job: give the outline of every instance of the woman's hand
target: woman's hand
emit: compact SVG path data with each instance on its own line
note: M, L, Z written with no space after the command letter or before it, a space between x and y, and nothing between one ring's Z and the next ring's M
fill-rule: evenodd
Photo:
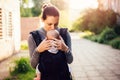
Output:
M49 39L48 41L46 37L38 46L37 48L36 48L38 52L44 52L46 50L50 49L50 45L51 46Z
M67 45L65 43L62 37L60 35L60 40L58 39L53 39L55 40L57 49L62 51L67 52L68 48L69 49Z

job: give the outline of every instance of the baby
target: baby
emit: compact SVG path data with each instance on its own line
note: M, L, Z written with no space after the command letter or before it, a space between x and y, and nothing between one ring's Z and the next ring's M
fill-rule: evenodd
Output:
M59 39L60 39L59 32L56 30L51 30L49 31L48 31L46 35L48 41L49 40L50 40L52 45L48 51L49 52L53 54L55 54L59 51L58 50L55 45L55 41L53 40L54 38ZM41 74L39 70L38 71L38 66L37 64L36 71L36 78L33 79L36 80L40 80L41 76Z
M52 31L48 31L46 35L48 40L50 40L52 45L50 49L48 50L51 54L52 53L56 54L58 51L55 45L55 41L53 40L54 38L59 39L60 39L59 36L59 32L56 30L50 30Z

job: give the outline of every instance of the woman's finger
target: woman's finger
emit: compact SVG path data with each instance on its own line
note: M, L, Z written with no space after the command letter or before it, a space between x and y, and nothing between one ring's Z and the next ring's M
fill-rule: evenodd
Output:
M60 40L64 42L63 38L60 36Z
M54 41L57 41L59 39L53 38Z

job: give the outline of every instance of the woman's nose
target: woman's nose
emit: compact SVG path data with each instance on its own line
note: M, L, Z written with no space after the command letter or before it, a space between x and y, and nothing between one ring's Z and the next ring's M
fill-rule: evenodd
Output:
M53 26L52 24L51 29L54 30L55 28L54 24Z

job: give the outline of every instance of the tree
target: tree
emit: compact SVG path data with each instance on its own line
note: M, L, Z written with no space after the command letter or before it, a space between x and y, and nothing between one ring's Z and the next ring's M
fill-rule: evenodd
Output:
M32 11L33 16L39 16L40 15L42 6L45 0L32 0L34 4L34 8L33 6Z
M28 4L28 0L22 0L20 4L20 11L21 15L20 13L21 17L28 17L32 16L31 11L32 10L28 7L29 5Z
M67 10L69 6L67 1L63 0L51 0L51 3L57 7L61 10Z

